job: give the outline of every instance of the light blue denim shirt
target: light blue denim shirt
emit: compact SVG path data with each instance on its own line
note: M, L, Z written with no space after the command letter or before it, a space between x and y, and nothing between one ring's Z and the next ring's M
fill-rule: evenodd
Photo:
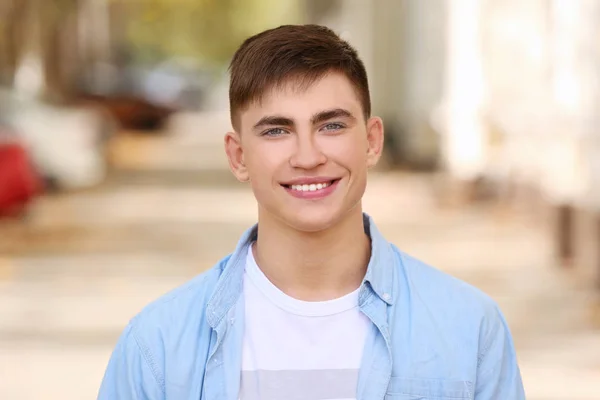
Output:
M381 235L370 218L365 215L365 228L372 240L372 254L359 296L359 308L373 322L364 350L356 397L361 400L406 399L437 399L519 400L525 397L512 339L505 320L494 301L478 290L401 252ZM109 362L99 393L100 400L150 399L189 400L237 400L240 385L242 346L244 327L243 279L247 249L256 237L256 225L244 234L234 252L211 269L154 302L133 318L122 334Z

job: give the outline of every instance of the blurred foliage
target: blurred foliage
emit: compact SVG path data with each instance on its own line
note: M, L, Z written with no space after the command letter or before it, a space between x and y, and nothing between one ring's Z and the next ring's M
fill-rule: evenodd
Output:
M161 62L174 59L183 60L182 64L220 75L238 46L249 36L265 29L283 24L302 22L304 0L0 0L0 85L13 86L17 68L27 54L32 53L43 63L45 85L53 92L67 93L70 87L76 84L79 73L102 61L114 63L119 67L152 67ZM106 15L92 15L99 11Z
M299 1L294 0L138 0L129 0L129 9L131 18L128 22L127 39L133 46L133 56L136 61L145 64L173 57L190 57L210 66L221 67L227 63L236 49L245 38L264 29L287 23L297 22L300 15Z

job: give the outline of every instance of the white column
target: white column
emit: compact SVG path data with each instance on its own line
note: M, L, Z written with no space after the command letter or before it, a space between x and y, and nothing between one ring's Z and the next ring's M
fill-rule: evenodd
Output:
M481 118L484 96L484 85L482 73L482 63L480 47L481 0L447 0L448 15L447 36L447 70L444 100L445 104L442 145L442 155L445 166L452 176L462 180L469 180L474 178L482 172L485 163L484 144L484 129Z
M595 50L591 42L594 35L593 2L587 1L553 0L552 8L554 44L553 61L553 77L552 88L555 107L555 120L553 131L545 144L542 188L550 200L556 204L567 203L571 204L585 201L586 191L593 178L586 166L589 160L587 155L593 142L587 127L597 107L593 98L596 73L592 54Z
M600 41L597 37L600 33L599 23L600 9L600 2L593 0L584 0L582 5L581 14L585 16L585 23L582 29L586 42L582 52L585 56L584 71L580 72L583 96L584 100L583 104L585 115L583 126L582 143L581 148L583 168L585 172L582 174L585 180L585 189L578 203L595 212L600 212L600 112L598 108L600 103Z

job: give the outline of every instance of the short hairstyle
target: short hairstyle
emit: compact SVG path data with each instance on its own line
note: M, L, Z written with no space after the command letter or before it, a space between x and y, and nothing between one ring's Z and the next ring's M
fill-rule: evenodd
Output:
M296 81L300 88L306 88L330 72L338 72L346 76L352 84L361 103L365 120L371 115L371 106L367 75L364 65L354 48L330 29L323 26L310 24L306 25L285 25L264 31L245 40L234 55L229 68L230 74L229 99L232 125L236 127L238 113L253 102L260 101L267 91L287 84L291 81Z

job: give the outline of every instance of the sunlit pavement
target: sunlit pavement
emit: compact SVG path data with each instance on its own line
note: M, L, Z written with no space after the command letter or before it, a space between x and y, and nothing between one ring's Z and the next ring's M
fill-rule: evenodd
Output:
M256 212L253 198L247 186L233 183L223 171L223 163L213 172L207 174L203 165L190 169L170 166L148 171L146 154L123 171L115 171L103 187L85 192L42 198L33 207L29 220L24 223L0 226L0 399L78 399L94 399L110 353L120 332L131 317L151 300L206 269L232 250L240 234L256 220ZM500 217L488 209L439 209L435 205L430 176L376 173L372 177L364 204L385 235L403 250L477 286L492 296L500 303L514 334L528 396L532 400L600 399L600 330L595 331L591 316L595 300L592 293L565 271L561 271L553 265L544 230L520 216ZM153 144L143 150L154 154L161 145ZM196 150L214 155L215 147Z

